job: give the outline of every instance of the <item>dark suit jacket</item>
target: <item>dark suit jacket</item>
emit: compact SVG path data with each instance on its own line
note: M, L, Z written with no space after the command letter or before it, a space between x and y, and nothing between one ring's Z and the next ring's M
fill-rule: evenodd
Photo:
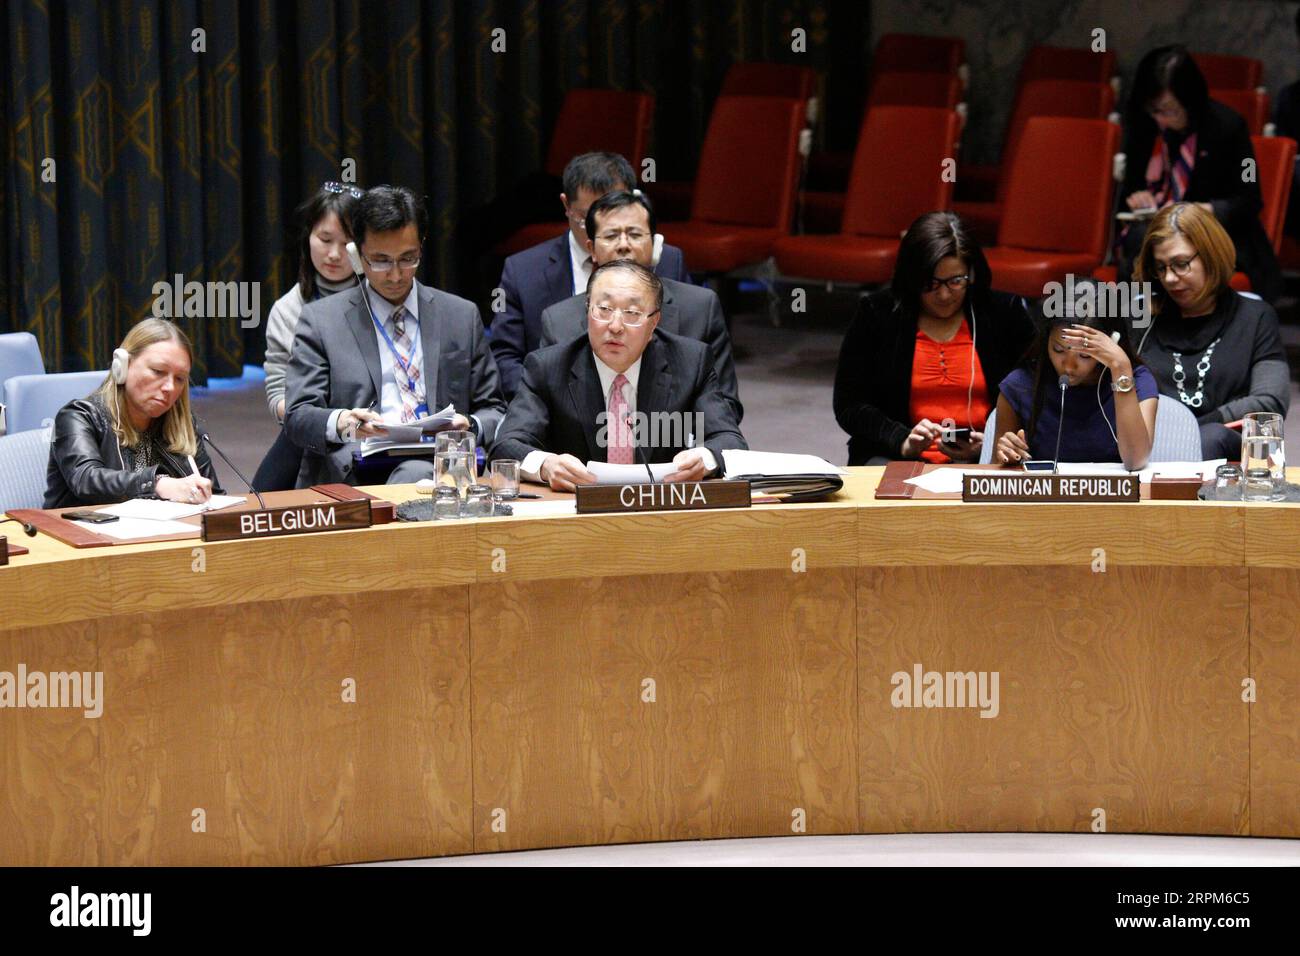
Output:
M504 310L494 317L491 327L491 347L501 375L503 390L507 398L512 397L517 387L525 356L538 348L541 340L542 314L549 306L573 296L573 274L567 229L562 235L506 258L499 286L504 292ZM665 244L660 261L654 270L660 277L689 282L680 248Z
M1233 240L1237 254L1237 267L1250 278L1253 291L1272 302L1281 291L1281 273L1271 244L1259 220L1262 198L1258 181L1244 182L1242 160L1255 157L1245 120L1233 110L1211 99L1206 111L1197 124L1197 156L1184 201L1211 203L1216 217ZM1146 189L1146 170L1158 130L1153 120L1143 114L1131 120L1125 137L1126 171L1120 201L1136 191Z
M607 449L596 442L606 403L588 339L584 335L569 342L540 349L526 357L520 387L502 423L493 456L522 460L533 450L572 454L581 460L607 460ZM635 405L638 413L670 412L701 415L704 429L703 442L697 433L696 444L709 448L721 469L724 448L748 448L728 403L722 395L709 349L701 342L657 330L643 353ZM643 448L646 460L657 463L671 461L684 445Z
M721 390L732 406L738 424L743 418L743 407L738 397L738 387L729 334L718 296L710 289L664 278L664 299L658 326L658 330L704 342L709 346ZM570 297L547 308L542 316L541 347L569 341L587 331L586 299L584 294Z
M837 423L849 434L848 464L859 466L875 456L897 459L901 445L915 423L909 420L912 371L916 345L917 321L895 306L894 296L888 288L861 297L858 311L843 341L834 385L833 402ZM986 396L995 405L1001 381L1016 366L1034 336L1024 298L1005 293L991 292L973 303L975 346L986 384ZM978 431L984 423L975 422Z
M327 440L325 429L333 409L367 407L380 397L382 369L374 324L359 287L308 303L301 314L287 371L285 433L305 452L297 486L351 481L355 444ZM472 302L428 286L418 285L418 294L424 377L430 412L452 403L460 414L477 416L482 426L481 444L490 445L505 408L497 371L486 341L478 309Z

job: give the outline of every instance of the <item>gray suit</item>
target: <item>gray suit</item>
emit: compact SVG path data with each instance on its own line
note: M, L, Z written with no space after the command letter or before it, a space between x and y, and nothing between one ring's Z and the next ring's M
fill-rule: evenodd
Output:
M718 296L710 289L661 277L664 289L664 299L658 326L659 330L703 342L709 346L721 393L731 405L737 425L743 418L743 407L738 396L738 385L729 335ZM580 294L561 301L547 308L542 314L541 347L567 342L580 335L585 335L587 328L586 295Z
M321 483L352 482L354 443L326 440L327 421L335 408L365 408L380 398L382 372L376 331L360 287L308 303L301 312L287 373L285 429L292 441L305 450L297 487ZM417 285L424 377L430 412L452 403L459 414L477 416L482 426L481 444L490 445L506 407L477 306L467 300L424 285Z

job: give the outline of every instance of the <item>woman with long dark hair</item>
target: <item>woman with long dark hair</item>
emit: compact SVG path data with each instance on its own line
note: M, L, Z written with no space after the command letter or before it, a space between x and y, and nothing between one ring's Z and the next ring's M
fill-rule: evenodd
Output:
M1159 210L1177 202L1194 203L1217 218L1232 239L1236 252L1236 268L1248 276L1253 291L1269 302L1282 293L1281 275L1274 251L1260 221L1262 198L1257 176L1245 175L1256 161L1246 121L1232 109L1210 98L1205 78L1186 49L1178 44L1149 51L1139 63L1128 105L1125 126L1126 172L1121 194L1128 211ZM1127 280L1145 234L1145 224L1137 222L1124 226L1119 239L1119 279Z
M849 435L848 462L851 466L897 459L921 459L934 462L979 460L985 421L997 397L997 384L1012 369L1033 335L1024 298L991 290L991 273L982 250L955 213L932 211L915 219L902 239L890 287L863 296L841 349L834 387L834 408L837 421ZM946 428L967 428L970 434L947 435L957 441L942 441Z
M1013 465L1030 459L1055 460L1058 438L1060 462L1121 462L1132 471L1146 467L1153 443L1159 389L1150 371L1137 358L1128 341L1126 320L1086 304L1103 302L1091 280L1075 280L1075 299L1049 316L1042 304L1035 309L1037 333L1025 361L1001 382L997 408L994 462Z
M329 181L295 210L298 233L299 266L297 282L272 306L267 319L267 348L264 362L266 395L270 412L282 426L285 413L286 374L299 317L305 303L354 287L357 280L346 252L346 244L352 240L351 219L356 202L364 192L354 186ZM260 491L294 489L303 454L282 429L257 471L253 484Z

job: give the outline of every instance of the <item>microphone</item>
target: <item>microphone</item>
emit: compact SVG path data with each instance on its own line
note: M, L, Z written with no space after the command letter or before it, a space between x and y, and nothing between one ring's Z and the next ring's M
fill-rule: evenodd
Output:
M632 418L629 414L624 421L628 430L632 435L632 442L635 452L647 471L650 483L655 483L656 480L647 458L645 456L636 436L634 427L632 423Z
M20 523L25 534L29 537L35 537L38 531L33 524L15 518L8 517L0 519L0 525L7 522Z
M267 508L260 493L254 488L252 484L239 470L234 464L211 439L205 428L199 435L200 439L211 447L247 486L252 494L257 498L259 505L262 509Z
M1061 397L1060 410L1058 422L1058 433L1054 457L1053 474L1059 474L1059 453L1063 427L1063 415L1066 390L1068 383L1068 376L1064 374L1059 376L1058 383L1060 390Z

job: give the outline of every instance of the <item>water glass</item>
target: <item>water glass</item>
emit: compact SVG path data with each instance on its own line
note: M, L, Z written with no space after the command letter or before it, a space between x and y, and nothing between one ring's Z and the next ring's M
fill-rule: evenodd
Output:
M487 484L476 483L471 484L468 488L463 510L463 517L469 518L486 517L491 517L493 512L492 490Z
M1243 474L1239 465L1230 463L1218 466L1215 476L1215 497L1219 500L1229 500L1242 497Z
M511 459L496 459L491 462L492 485L497 501L512 501L517 498L519 492L520 474L520 461Z
M471 451L455 449L438 452L435 456L435 482L438 488L447 487L453 489L459 498L463 500L470 485L474 483L474 457Z
M459 519L461 510L461 499L455 488L450 486L439 486L435 489L433 504L433 519Z
M472 476L476 476L475 441L472 432L465 430L444 430L436 435L435 442L435 454L450 451L463 451L470 453Z
M1283 416L1276 413L1248 413L1243 419L1241 469L1244 475L1243 501L1281 501L1285 496L1285 461Z

